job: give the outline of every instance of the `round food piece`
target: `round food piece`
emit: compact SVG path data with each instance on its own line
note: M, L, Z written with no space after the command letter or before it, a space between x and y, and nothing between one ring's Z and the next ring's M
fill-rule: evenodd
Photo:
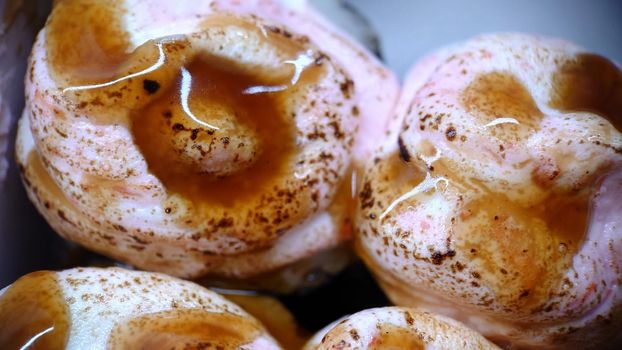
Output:
M618 65L571 43L555 39L518 34L490 34L438 51L415 65L407 80L396 111L399 118L392 127L391 135L377 151L366 168L359 197L356 239L357 249L393 302L401 306L419 307L453 317L501 343L532 348L587 348L612 343L622 324L622 234L622 86L622 74Z
M386 307L365 310L344 318L328 326L316 334L305 346L304 350L353 349L408 349L412 350L437 349L493 350L499 348L487 340L483 336L452 319L430 313L402 307Z
M69 0L56 3L33 48L26 83L26 105L17 138L17 156L29 196L57 233L90 249L138 267L184 277L211 276L228 279L244 279L273 272L337 247L351 237L352 169L369 157L375 140L380 140L398 93L397 79L363 48L340 33L302 1L291 7L277 1L117 1Z
M46 349L51 350L94 349L108 350L135 349L281 349L259 322L236 305L217 294L195 284L160 274L125 270L118 268L78 268L59 272L43 271L27 274L0 292L0 349Z

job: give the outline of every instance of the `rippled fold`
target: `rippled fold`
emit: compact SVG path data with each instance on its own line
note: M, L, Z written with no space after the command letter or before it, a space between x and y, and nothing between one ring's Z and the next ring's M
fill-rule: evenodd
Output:
M367 166L359 194L356 240L357 249L392 300L398 305L419 307L456 318L500 343L537 348L598 347L615 341L622 320L620 283L622 260L622 228L620 196L622 192L622 89L620 68L607 59L560 40L516 34L490 34L436 52L416 64L407 78L396 112L400 118L393 124L390 138L378 149Z
M22 277L0 293L0 346L4 349L23 349L30 348L54 350L93 349L201 349L215 348L222 349L280 349L279 345L267 332L262 324L233 303L213 292L190 282L180 280L161 274L125 270L118 268L79 268L59 272L45 271L34 272Z
M56 3L44 29L39 34L32 53L26 81L26 105L18 134L17 155L30 198L59 234L86 247L144 269L160 271L183 277L216 276L230 278L245 278L271 272L339 246L351 236L352 176L384 131L397 94L397 81L370 53L334 29L303 2L292 8L276 1L228 1L198 2L69 0Z

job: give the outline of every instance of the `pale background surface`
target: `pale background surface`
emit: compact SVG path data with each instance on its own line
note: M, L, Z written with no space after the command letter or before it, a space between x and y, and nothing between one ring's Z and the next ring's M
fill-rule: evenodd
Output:
M346 0L346 2L357 7L364 16L368 18L382 38L382 50L389 66L391 66L401 77L413 63L427 52L444 45L463 40L478 34L494 31L516 31L554 36L573 41L592 51L600 53L618 62L622 62L622 0L428 0Z
M383 55L387 63L400 77L419 58L431 50L482 33L494 31L518 31L556 36L571 40L622 63L622 0L539 0L435 0L420 1L398 0L345 0L348 4L353 5L367 18L380 35ZM7 141L8 158L11 162L5 183L0 182L0 289L21 275L33 270L45 268L59 268L68 257L65 243L53 233L27 200L12 156L15 131L14 121L21 111L23 105L22 82L30 41L34 32L32 19L26 22L25 18L40 18L39 23L44 19L50 0L21 0L25 4L37 4L37 11L23 14L8 27L0 24L0 143ZM19 2L19 0L0 0L0 22L6 16L7 4ZM8 132L3 131L2 122L13 121L5 124ZM329 2L338 0L310 0L314 2Z

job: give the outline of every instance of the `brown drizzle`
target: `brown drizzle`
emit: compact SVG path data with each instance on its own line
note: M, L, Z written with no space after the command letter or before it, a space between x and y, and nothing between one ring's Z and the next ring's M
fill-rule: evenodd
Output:
M390 324L381 324L378 333L379 334L374 337L369 345L368 349L373 350L405 349L416 350L421 350L425 349L425 344L416 333L407 328L395 326Z
M32 345L27 349L36 350L60 350L65 348L68 339L70 320L63 294L58 285L55 272L42 271L29 274L19 279L6 290L0 297L0 349L20 349L32 340Z
M551 107L558 109L564 112L590 112L607 119L618 131L622 132L622 71L613 62L599 55L583 53L578 55L574 60L570 60L563 64L553 75L553 96L549 103Z
M172 350L227 349L238 349L254 340L261 335L261 326L255 321L250 318L225 312L221 313L210 312L202 309L178 309L170 311L160 312L138 317L117 325L111 333L108 343L108 349L112 350L133 349Z
M408 162L408 163L403 160L397 152L387 156L386 164L385 164L387 176L391 181L391 189L399 189L403 192L409 191L420 183L425 179L425 172L415 164Z
M48 64L52 67L51 71L56 81L64 83L60 85L72 85L93 83L112 78L118 73L118 69L128 56L129 38L121 20L124 11L121 0L109 0L105 1L91 0L66 0L55 3L46 27L46 36Z

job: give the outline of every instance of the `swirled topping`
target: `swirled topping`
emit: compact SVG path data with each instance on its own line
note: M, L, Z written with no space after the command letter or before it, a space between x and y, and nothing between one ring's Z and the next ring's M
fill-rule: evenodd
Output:
M104 269L88 268L68 270L61 272L37 272L24 276L6 289L0 296L0 343L4 349L137 349L143 348L161 349L279 349L278 345L267 333L261 324L234 304L216 294L196 285L163 275L140 272L132 272L115 268Z
M476 332L451 319L429 313L406 308L392 307L364 310L330 325L316 334L304 348L308 350L344 348L359 349L410 349L415 350L422 349L499 349Z
M466 321L486 334L532 346L544 345L575 326L587 333L597 329L599 334L606 334L607 327L598 328L595 313L610 320L615 316L607 312L609 303L620 298L614 287L622 277L608 264L621 265L619 243L621 222L615 213L621 205L611 204L621 191L622 141L619 104L622 98L620 69L607 59L586 52L570 43L516 34L484 36L439 52L423 61L413 69L398 106L398 114L403 118L393 126L393 136L377 153L367 170L360 195L358 245L367 262L374 268L394 301L401 305L443 307L444 313ZM528 329L542 337L537 340L521 335ZM557 322L565 326L539 327L539 323Z
M321 250L331 248L347 238L349 195L334 195L351 182L349 169L369 148L357 138L363 119L382 125L388 116L396 89L373 88L379 94L374 105L361 99L367 95L356 91L355 80L364 86L374 79L387 79L385 70L353 44L338 50L337 43L348 41L324 26L316 16L288 10L278 3L218 1L198 5L188 0L166 5L158 1L114 1L70 0L57 3L33 50L27 84L26 113L32 136L24 134L22 162L26 179L42 212L60 233L87 246L142 267L163 270L177 275L196 276L210 272L238 276L270 271ZM369 69L369 76L342 67L341 59L353 56ZM278 245L283 236L319 236L313 244ZM29 161L32 137L45 172L36 174ZM68 199L52 209L46 194L59 191ZM320 42L328 51L321 50L313 38L326 38ZM298 23L299 31L282 25ZM57 183L58 189L49 188L48 183Z

